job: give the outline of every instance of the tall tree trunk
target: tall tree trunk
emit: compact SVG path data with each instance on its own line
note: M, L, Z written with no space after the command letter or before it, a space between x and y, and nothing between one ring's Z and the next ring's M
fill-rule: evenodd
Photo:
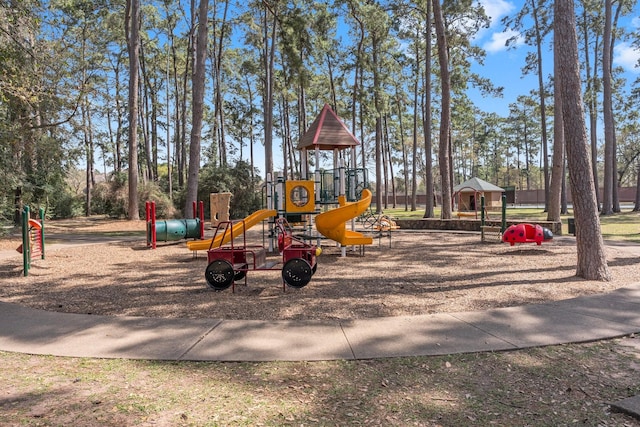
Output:
M115 139L114 156L114 168L116 172L121 172L123 160L122 157L122 137L121 137L124 119L123 116L123 110L120 103L120 97L116 95L120 94L120 75L119 58L114 67L114 72L115 88L114 93L115 107L117 122L114 138Z
M588 108L591 154L592 170L595 186L596 198L600 207L600 196L597 161L598 157L597 115L597 98L595 85L593 76L597 74L597 55L594 55L593 75L592 75L589 51L590 51L589 40L590 31L589 24L588 7L583 3L583 14L582 27L584 43L586 86L585 92L587 97L586 104ZM599 45L597 35L594 44L594 52L599 52Z
M440 65L441 87L441 114L439 138L439 156L442 196L442 200L441 219L451 219L452 213L451 201L452 196L450 158L450 145L449 132L451 115L450 96L450 78L449 63L447 41L445 31L444 20L439 0L433 0L433 8L438 50L438 56Z
M151 132L151 122L149 119L149 113L153 106L153 102L150 98L151 85L146 68L146 56L143 44L140 49L140 69L142 80L141 90L142 108L139 114L139 120L141 125L144 151L144 158L142 159L143 169L142 177L147 181L153 181L152 153Z
M189 71L192 66L192 55L188 54L185 58L184 70L182 75L181 90L178 86L178 81L176 77L176 102L179 98L181 101L175 106L180 108L176 108L176 130L179 130L179 137L177 140L175 156L178 168L178 184L180 188L184 188L185 182L185 175L187 155L186 150L187 144L186 140L187 112L187 97L190 72ZM195 38L195 16L196 12L194 0L192 0L191 11L192 9L191 27L189 32L187 52L191 52L194 48ZM174 49L174 61L178 61L175 52L175 46L172 42L172 49ZM182 98L179 96L181 91ZM176 76L178 75L176 68Z
M249 134L249 139L250 161L251 169L250 174L253 181L255 171L254 152L255 137L254 136L254 128L253 113L250 117ZM253 93L252 86L248 78L249 77L245 77L249 102L249 111L253 112L254 106Z
M170 201L173 201L173 190L172 167L171 144L171 134L170 99L171 99L170 88L170 80L169 57L169 50L167 50L166 79L166 143L167 167L168 189L169 197Z
M265 75L264 80L263 107L264 129L265 161L265 173L273 175L273 116L274 102L273 89L274 91L275 52L278 18L274 10L266 7L264 17L263 47L262 58ZM269 26L268 18L270 10L273 16L273 20ZM271 27L271 34L268 33Z
M568 214L568 206L567 183L567 169L566 148L566 144L564 141L564 134L563 137L563 142L565 147L564 152L562 176L562 180L561 203L561 214L565 215ZM596 186L598 185L594 185L594 190ZM564 126L563 131L564 133ZM597 210L597 205L596 208Z
M411 167L412 171L411 190L411 211L416 211L417 205L418 152L418 119L420 112L418 108L419 104L419 84L421 73L419 72L420 56L419 46L416 46L416 73L413 90L413 115L412 148L412 163ZM407 179L407 172L408 166L405 158L405 188L408 184ZM405 152L404 135L403 132L401 142L403 149L403 153ZM402 115L399 114L400 127L402 128ZM419 30L417 30L416 37L416 41L419 37ZM406 209L406 195L405 197L405 211ZM400 104L400 96L398 96L399 102Z
M189 165L188 170L187 190L184 211L184 215L188 214L193 202L197 202L200 164L201 135L204 109L204 96L207 46L208 0L201 0L198 9L198 20L197 39L195 49L195 57L193 69L192 88L192 127L190 135Z
M636 170L637 177L636 182L636 186L635 199L633 211L636 212L640 211L640 159L637 163Z
M381 118L382 133L381 138L381 158L382 170L383 196L384 194L383 205L385 210L388 209L389 196L388 185L388 153L387 124L386 115Z
M337 99L335 79L334 75L333 66L330 55L328 54L326 55L327 63L328 77L329 81L331 97L333 108L337 109ZM306 113L305 115L301 134L305 134L303 133L306 132L307 128ZM306 106L305 109L306 112Z
M549 174L548 151L546 116L546 104L545 106L546 95L544 86L542 64L542 38L539 20L538 18L539 6L534 0L531 0L532 4L532 15L534 19L536 39L537 57L537 69L540 104L541 134L541 141L543 153L543 167L544 181L545 203L545 212L548 208L549 194Z
M90 216L92 208L92 193L94 181L93 177L94 161L94 152L93 141L91 133L91 125L89 117L90 111L88 96L83 96L81 108L82 118L82 131L84 140L84 144L86 165L85 182L86 186L85 201L85 216ZM83 81L87 81L87 76L85 64L86 64L86 27L82 27L83 35L81 48L82 68L82 77Z
M383 142L382 137L383 130L382 115L382 102L380 99L380 87L379 64L378 56L379 42L378 34L372 34L372 59L373 79L374 97L375 125L375 162L376 184L376 213L380 213L382 208L382 186L383 182L382 169L383 157L382 146Z
M392 208L396 208L397 201L394 176L394 172L392 156L392 148L390 140L389 133L388 120L389 116L385 114L384 119L384 150L386 154L386 164L384 172L385 176L385 186L388 181L391 188ZM385 192L387 192L387 188L385 188Z
M375 197L376 203L376 213L381 213L383 204L382 203L382 194L383 190L382 185L382 169L381 165L382 161L382 120L379 113L377 113L375 121L375 163L376 185L376 193Z
M157 97L155 91L150 94L152 95L151 126L151 149L152 153L151 166L151 178L154 182L158 180L158 121L158 110L160 103Z
M220 166L226 166L228 157L226 143L225 119L224 114L222 87L220 79L222 70L222 62L224 50L224 42L226 35L225 31L228 27L227 22L227 16L229 7L231 2L225 0L220 27L219 36L216 41L214 60L212 64L214 71L213 79L215 86L215 112L216 122L219 128L219 140Z
M150 111L154 109L154 100L150 99L151 93L151 83L146 68L146 59L144 47L142 45L140 51L140 67L142 80L143 84L141 86L142 108L139 119L141 124L144 150L144 158L141 163L143 164L143 177L148 181L154 181L153 168L153 162L151 134L152 118L150 121ZM146 168L146 175L144 172L144 168Z
M416 211L417 193L417 177L418 173L417 169L418 159L418 151L417 147L418 137L418 123L420 112L418 109L419 103L418 99L419 95L418 90L419 83L417 79L421 78L417 75L414 84L413 116L412 143L412 163L411 168L412 172L411 187L411 211ZM409 210L408 202L407 199L409 195L409 168L407 151L404 142L404 135L402 115L400 105L399 108L400 136L400 141L403 151L404 176L405 188L405 211Z
M554 53L554 104L555 108L554 127L554 141L551 180L549 194L549 200L547 204L547 221L552 221L559 222L561 219L561 199L564 170L564 136L562 116L562 105L560 77L559 66L560 68L560 59L558 55ZM555 39L559 34L554 31L554 46L558 43Z
M603 102L604 136L605 140L604 147L604 181L602 215L608 215L613 213L613 184L615 179L614 162L614 122L612 106L612 101L611 62L610 57L612 48L611 43L611 36L612 0L605 0L605 23L603 37Z
M432 143L431 117L432 113L431 102L431 62L432 58L431 35L431 2L427 0L426 5L425 53L424 86L423 121L423 127L425 146L425 174L426 200L424 218L432 218L434 215L434 192L433 173L432 152L433 148Z
M612 161L612 211L618 213L622 210L620 208L619 191L618 167L617 154L617 141L615 119L612 113L611 127L612 126ZM609 47L609 67L610 73L612 73L613 65L613 50L615 45L616 35L615 31L621 11L624 2L620 1L617 4L615 15L612 22L611 39ZM612 89L611 98L613 98L613 89Z
M357 121L359 117L359 127L361 155L361 167L366 171L366 152L364 134L363 109L360 100L361 85L363 80L363 70L362 59L364 47L365 32L363 23L354 7L349 2L349 8L352 18L358 23L359 37L356 52L356 58L355 69L353 73L354 77L354 82L352 96L352 127L354 135L356 135Z
M138 187L138 145L137 141L138 119L139 70L139 53L140 37L139 33L140 17L140 4L139 0L127 0L126 15L125 22L129 55L129 83L128 106L129 112L128 116L129 126L128 136L129 148L129 154L128 159L129 163L128 182L129 195L128 196L128 220L139 220Z
M554 31L558 33L555 46L555 54L564 59L559 67L562 103L562 110L565 137L575 218L577 251L577 266L576 275L589 280L611 280L611 274L608 267L597 208L597 203L588 147L582 98L580 68L577 45L574 4L573 0L555 0L555 14Z

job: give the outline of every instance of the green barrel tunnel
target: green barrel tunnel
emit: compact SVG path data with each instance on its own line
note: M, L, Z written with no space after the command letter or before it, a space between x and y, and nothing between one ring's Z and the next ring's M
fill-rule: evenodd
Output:
M196 218L197 219L180 219L156 221L155 225L156 229L156 241L173 241L192 238L200 238L200 219ZM151 233L150 228L148 233Z

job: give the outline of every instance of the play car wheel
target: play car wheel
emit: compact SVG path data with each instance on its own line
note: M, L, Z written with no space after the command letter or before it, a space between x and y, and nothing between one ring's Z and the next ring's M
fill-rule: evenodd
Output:
M220 291L228 288L234 281L235 273L232 264L225 260L213 260L207 267L205 271L205 277L208 285L215 290Z
M239 270L235 271L234 280L235 282L242 280L246 276L248 267L248 264L243 264L240 268Z
M290 286L296 288L302 288L308 284L313 274L312 268L308 262L301 258L293 258L285 263L282 270L282 277L285 283Z

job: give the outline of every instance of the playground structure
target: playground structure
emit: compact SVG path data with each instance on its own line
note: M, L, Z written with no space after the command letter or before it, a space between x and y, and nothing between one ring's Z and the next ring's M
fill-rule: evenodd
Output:
M197 204L193 201L193 219L156 220L156 206L154 201L147 201L145 207L147 246L156 249L157 241L165 242L186 239L204 239L204 207L202 201Z
M197 240L187 241L187 248L192 251L207 250L225 245L237 237L243 236L246 231L261 222L277 215L276 210L267 209L263 209L253 213L241 221L234 224L230 221L220 221L216 227L215 235L210 239ZM219 234L220 225L224 225L226 232Z
M45 243L44 220L44 208L39 208L39 215L40 221L30 218L30 210L29 206L24 206L22 214L22 244L16 250L23 255L23 273L25 277L28 276L32 261L34 257L40 256L41 259L45 259Z
M230 200L233 195L229 192L224 192L220 193L210 193L210 207L211 227L216 227L221 221L230 221Z
M227 220L218 221L214 235L211 239L186 242L190 251L207 250L208 265L205 271L205 277L210 287L216 290L223 290L245 277L248 271L273 270L282 267L283 288L288 285L297 289L306 286L317 267L316 257L321 253L320 244L322 236L334 241L340 246L342 256L346 256L346 246L360 246L362 253L364 245L373 244L373 238L355 230L355 219L368 209L371 203L372 193L367 189L366 170L355 168L355 146L360 144L327 104L299 142L298 147L301 153L301 164L300 179L288 180L281 174L274 176L267 174L265 189L266 208L253 213L235 224ZM276 221L271 221L268 246L246 246L246 231L257 224L276 216ZM320 150L333 150L334 169L329 171L319 169L320 161ZM316 170L312 177L308 170L308 149L314 149ZM276 247L283 257L279 262L267 261L266 252L273 253ZM352 168L346 168L342 152L347 148L351 149ZM302 224L305 228L301 236L294 236L290 223ZM215 211L226 209L218 204ZM351 230L347 230L347 224L351 219ZM337 209L329 209L330 205L338 205ZM243 237L241 245L235 238ZM212 223L214 221L212 196ZM315 245L308 242L317 241Z
M293 236L286 218L278 218L275 222L280 260L267 260L266 248L262 246L248 246L246 242L246 229L252 227L244 221L234 224L229 221L223 221L218 224L207 252L208 262L205 272L205 277L209 286L217 291L227 289L230 285L235 293L235 282L244 279L246 285L246 276L248 271L269 270L281 270L283 282L283 291L288 286L295 288L302 288L308 284L317 268L317 257L321 251L318 247L307 243ZM236 245L235 235L240 233L243 237L243 245ZM276 216L276 212L272 210L264 210L260 215Z
M371 201L371 192L367 189L368 185L366 169L355 167L355 147L360 144L329 106L325 104L321 112L300 140L297 148L300 152L300 180L287 180L281 176L277 176L274 185L270 185L272 177L267 176L267 207L276 209L279 215L286 217L289 221L307 224L305 238L316 238L318 246L322 237L335 241L341 247L341 256L346 256L346 247L351 246L358 246L362 248L373 243L373 238L355 230L355 219L369 208ZM333 170L319 169L321 150L333 152ZM314 150L316 170L312 175L309 170L308 151ZM351 166L345 166L344 153L347 149L351 151ZM347 224L351 220L351 230L347 230ZM318 234L314 235L313 230L314 226ZM336 204L337 208L331 209Z
M356 231L347 230L346 222L361 215L365 211L369 208L371 201L372 193L367 189L363 189L361 200L351 203L347 203L346 199L343 195L339 196L339 208L331 210L318 214L315 219L316 229L324 236L339 243L343 246L350 245L366 245L372 243L372 238Z
M553 236L552 232L548 229L536 224L516 224L509 227L505 230L502 236L502 241L513 246L517 243L535 243L541 246L542 242L552 240Z
M526 223L520 224L514 224L508 227L506 225L506 195L502 194L502 204L501 226L499 227L485 225L485 198L481 195L481 240L484 242L493 240L488 237L492 235L497 238L493 241L508 243L513 246L517 243L535 243L540 246L544 241L549 241L553 239L553 233L549 229L536 224L530 224Z
M266 219L264 211L275 210L278 217L286 218L289 223L305 224L304 239L309 240L317 239L318 247L323 236L336 242L342 247L342 255L346 257L346 246L371 245L374 239L354 230L355 219L369 207L371 202L371 194L367 189L366 170L355 168L355 148L359 143L328 105L325 105L320 114L300 140L298 147L301 153L301 178L296 180L287 179L281 174L274 177L267 173L265 188L266 209L252 214L243 220L244 226L235 230L234 236L239 237L243 230L247 229ZM334 170L317 170L311 175L308 170L308 150L315 150L315 165L320 165L320 150L332 150L334 155ZM212 240L197 242L188 242L187 246L192 251L209 250ZM352 168L345 167L342 152L346 149L351 149ZM275 233L271 233L268 250L273 253L275 246ZM220 203L216 201L216 211L224 211L224 202ZM347 230L346 222L352 220L352 230ZM214 241L213 247L228 242ZM214 195L212 195L212 223L214 223L213 205ZM337 209L328 209L332 205L338 205ZM313 232L314 225L318 234ZM216 200L221 196L214 196Z

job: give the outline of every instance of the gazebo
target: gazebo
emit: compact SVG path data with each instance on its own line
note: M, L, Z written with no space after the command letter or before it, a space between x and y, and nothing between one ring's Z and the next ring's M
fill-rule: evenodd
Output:
M485 201L485 208L488 210L497 210L501 209L502 204L501 200L504 189L476 177L474 177L458 185L454 186L453 201L457 200L458 212L474 212L477 218L477 213L480 208L480 198L484 195Z

